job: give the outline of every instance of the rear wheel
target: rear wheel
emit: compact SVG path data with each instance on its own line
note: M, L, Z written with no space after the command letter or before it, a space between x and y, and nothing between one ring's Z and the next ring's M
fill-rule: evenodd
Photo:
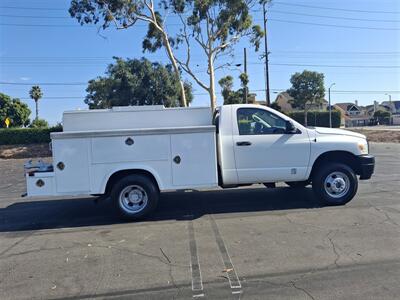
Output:
M343 205L349 202L356 194L358 187L358 181L355 172L349 167L343 164L337 163L330 163L316 171L313 177L312 184L314 192L318 198L328 205Z
M123 178L114 185L111 192L111 197L115 206L124 219L135 220L142 219L153 211L156 207L158 202L159 194L157 187L151 178L141 175L130 175Z
M310 181L308 180L304 181L300 181L292 182L285 182L289 187L294 188L303 188L310 184Z

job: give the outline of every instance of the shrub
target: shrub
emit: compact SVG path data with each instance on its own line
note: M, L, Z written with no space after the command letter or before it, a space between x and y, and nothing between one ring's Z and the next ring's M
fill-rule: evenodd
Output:
M329 111L309 111L307 114L307 120L308 126L327 127L329 127ZM339 111L333 110L332 113L332 128L336 128L340 127L341 119L341 115ZM304 112L302 111L298 111L294 112L288 113L289 118L290 117L301 124L304 125Z
M43 119L34 119L31 123L29 127L32 128L48 128L49 126L47 121Z
M46 143L50 143L50 132L58 132L62 131L62 127L58 125L50 128L16 128L0 129L0 145L28 144Z

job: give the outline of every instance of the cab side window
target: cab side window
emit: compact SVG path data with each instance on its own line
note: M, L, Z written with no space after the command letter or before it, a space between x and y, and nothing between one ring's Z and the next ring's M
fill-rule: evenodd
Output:
M239 133L241 135L254 135L277 134L284 134L286 131L286 121L278 116L268 111L262 109L252 108L241 108L237 110L237 117Z

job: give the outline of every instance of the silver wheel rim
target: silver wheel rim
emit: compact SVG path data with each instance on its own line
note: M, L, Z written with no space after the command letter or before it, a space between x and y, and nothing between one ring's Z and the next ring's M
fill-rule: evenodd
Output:
M147 205L148 201L148 197L146 191L141 187L137 185L129 185L123 189L120 193L119 198L119 204L122 209L129 214L141 212Z
M350 188L350 180L348 176L342 172L335 171L335 172L330 173L326 178L324 182L324 187L326 192L330 197L334 198L338 198L342 197L347 194Z

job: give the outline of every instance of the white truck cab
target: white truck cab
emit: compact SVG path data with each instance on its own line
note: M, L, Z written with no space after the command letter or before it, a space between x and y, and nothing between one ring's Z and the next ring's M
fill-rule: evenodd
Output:
M206 189L220 187L231 187L261 183L271 188L276 182L285 182L291 187L304 187L311 184L317 197L326 204L337 205L348 203L357 192L357 175L362 179L369 179L374 171L375 159L369 153L368 143L364 135L344 130L325 128L306 128L285 115L265 106L244 104L238 105L223 105L212 115L210 108L165 108L161 106L129 107L117 107L107 110L65 112L63 116L63 132L51 134L53 157L53 164L26 164L27 196L72 195L101 195L111 198L122 216L137 220L150 213L157 205L160 192L185 189Z

